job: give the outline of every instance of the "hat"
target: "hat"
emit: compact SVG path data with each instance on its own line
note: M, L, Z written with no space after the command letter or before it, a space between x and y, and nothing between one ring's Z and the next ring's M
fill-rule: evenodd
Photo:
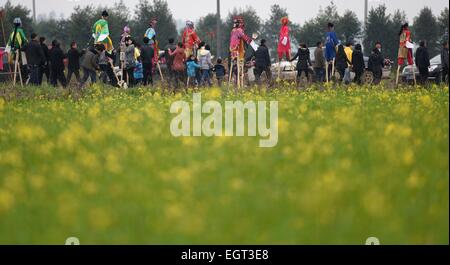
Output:
M130 33L131 30L128 25L124 27L123 31L126 33Z
M15 19L14 17L13 24L18 26L22 24L21 19L22 18L17 17Z
M105 9L102 13L102 17L109 17L109 15L107 11Z
M283 25L287 25L289 22L289 18L287 17L283 17L281 20L281 24Z
M189 20L186 21L186 26L192 28L194 27L194 22L193 22Z

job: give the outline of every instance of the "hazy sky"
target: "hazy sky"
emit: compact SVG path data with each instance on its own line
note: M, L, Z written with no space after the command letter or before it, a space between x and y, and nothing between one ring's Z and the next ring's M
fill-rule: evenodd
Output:
M306 20L315 16L320 8L326 6L331 0L232 0L222 0L222 17L235 7L242 7L251 6L255 8L260 16L264 19L268 18L270 10L270 6L275 3L287 8L290 15L291 19L300 24ZM169 6L173 13L175 19L189 19L196 20L200 17L212 12L216 11L216 0L168 0ZM416 16L418 12L423 6L430 6L435 14L440 14L441 10L449 5L448 0L369 0L369 6L376 6L381 3L385 3L390 12L396 9L401 9L406 12L409 20ZM47 14L53 11L59 16L61 15L66 16L71 13L74 6L78 5L114 3L114 0L36 0L36 6L37 14ZM363 19L364 0L334 0L340 12L348 9L357 13L361 20ZM32 5L32 0L11 0L14 4L21 3L27 6L31 9ZM138 0L125 0L124 2L133 10ZM0 0L0 5L4 4L7 0Z

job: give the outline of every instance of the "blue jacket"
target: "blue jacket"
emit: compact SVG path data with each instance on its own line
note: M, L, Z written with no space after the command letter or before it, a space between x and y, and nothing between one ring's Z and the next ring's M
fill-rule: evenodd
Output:
M329 31L331 32L327 32L326 37L326 49L325 56L327 61L330 61L336 57L336 47L339 43L339 41L335 32L333 31Z
M137 62L134 70L134 78L140 80L138 79L143 79L143 66L141 62Z
M200 65L196 63L194 62L196 61L188 61L187 64L187 73L188 77L196 77L196 69L200 68Z

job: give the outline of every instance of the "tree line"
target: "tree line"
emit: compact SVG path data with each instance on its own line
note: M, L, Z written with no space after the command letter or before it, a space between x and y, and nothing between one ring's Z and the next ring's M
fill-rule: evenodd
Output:
M124 26L128 25L132 30L132 36L142 36L148 26L150 19L157 17L159 21L157 26L158 38L162 47L166 46L169 38L178 38L182 33L177 31L176 23L166 0L141 0L134 8L130 8L121 0L110 6L76 6L70 16L66 18L53 15L48 17L41 17L33 23L30 10L21 4L13 5L9 0L1 7L5 12L5 35L9 36L12 29L10 25L14 17L21 17L25 31L28 35L35 32L50 39L59 39L64 47L68 47L71 41L76 41L82 47L88 45L91 39L91 28L95 21L100 17L101 11L107 9L110 15L109 22L111 38L116 44L119 40ZM400 10L388 13L386 5L381 5L372 8L369 12L366 25L361 22L355 12L347 10L340 14L335 4L332 0L329 5L319 10L317 16L302 23L291 22L291 33L295 44L302 42L311 47L319 41L324 41L327 22L335 23L337 36L343 42L352 41L362 43L365 48L365 54L369 54L376 41L380 41L383 45L383 49L385 56L394 60L397 56L398 44L398 33L401 24L407 21L405 12ZM224 56L228 46L233 17L238 15L244 17L248 34L257 33L262 38L266 39L273 55L275 54L282 17L290 15L287 9L276 4L271 7L271 14L267 20L263 20L252 7L238 8L231 11L226 17L221 19L222 29L221 41L223 49L220 56ZM431 55L438 54L441 42L448 39L449 9L445 8L437 17L429 7L424 7L413 20L411 27L414 41L427 40ZM201 39L212 44L212 53L216 54L217 31L217 16L214 12L196 20L196 29Z

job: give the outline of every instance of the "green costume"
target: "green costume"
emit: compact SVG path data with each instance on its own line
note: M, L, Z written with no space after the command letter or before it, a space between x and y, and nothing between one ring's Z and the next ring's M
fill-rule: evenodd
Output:
M94 39L96 44L104 44L104 45L106 49L109 53L114 49L113 46L109 31L108 22L104 19L102 18L95 23L92 29Z
M19 49L28 43L28 41L22 28L18 27L17 26L17 31L15 28L11 33L7 43L7 47L9 47L14 51Z

